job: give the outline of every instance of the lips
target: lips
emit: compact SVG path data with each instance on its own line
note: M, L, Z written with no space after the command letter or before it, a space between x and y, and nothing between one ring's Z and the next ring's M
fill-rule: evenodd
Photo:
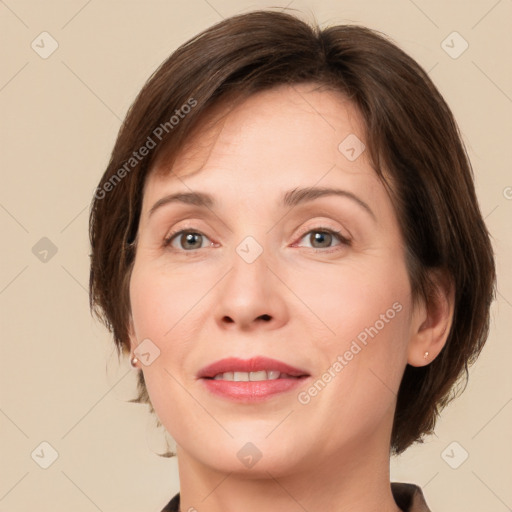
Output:
M304 370L289 365L280 361L263 357L256 357L248 360L233 358L223 359L205 367L198 373L198 377L210 393L222 398L237 402L248 403L259 402L295 389L311 376Z
M259 376L254 375L254 380L266 380L268 379L261 379L262 374L259 372L266 372L269 381L278 378L293 377L297 378L310 375L305 371L277 360L264 357L256 357L246 360L235 358L228 358L220 360L203 368L198 375L199 378L208 378L212 379L216 377L228 374L229 380L234 380L229 374L238 375L240 381L244 380L249 381L253 379L249 378L245 379L242 374L260 374ZM276 372L279 372L279 377L276 377Z

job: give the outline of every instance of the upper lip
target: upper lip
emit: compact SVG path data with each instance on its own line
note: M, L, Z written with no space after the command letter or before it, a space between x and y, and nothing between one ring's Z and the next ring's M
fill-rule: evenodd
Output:
M260 356L248 359L232 358L232 357L219 360L202 368L198 374L198 378L212 378L219 374L230 372L253 372L265 370L270 371L278 371L295 377L306 376L310 375L305 371L278 360Z

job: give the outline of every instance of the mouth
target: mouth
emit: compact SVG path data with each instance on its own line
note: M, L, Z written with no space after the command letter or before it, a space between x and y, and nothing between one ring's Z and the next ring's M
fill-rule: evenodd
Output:
M259 370L261 371L243 372L238 371L234 372L227 372L216 374L213 378L213 380L220 380L236 382L253 382L282 379L298 379L303 376L295 376L275 370Z
M308 372L277 360L264 357L256 357L248 360L233 358L222 359L204 368L198 373L198 377L211 393L226 399L249 403L264 400L295 388L310 376Z

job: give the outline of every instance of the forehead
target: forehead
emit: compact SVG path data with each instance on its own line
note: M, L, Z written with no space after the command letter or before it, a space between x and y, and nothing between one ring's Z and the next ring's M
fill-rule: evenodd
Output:
M199 126L192 132L171 166L157 162L146 180L145 195L153 199L161 190L172 185L182 189L185 183L209 185L214 189L220 187L219 178L233 183L261 184L262 179L271 179L275 187L286 184L286 188L297 181L312 185L326 174L331 181L340 172L359 178L375 178L364 151L355 159L349 159L343 151L346 140L364 143L366 129L357 108L339 92L316 84L283 85L256 93L241 101L234 101L228 98L217 103L203 114ZM251 193L246 187L244 194Z

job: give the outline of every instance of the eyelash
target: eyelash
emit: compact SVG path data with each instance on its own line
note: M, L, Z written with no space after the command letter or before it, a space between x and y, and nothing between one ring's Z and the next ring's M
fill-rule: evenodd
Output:
M352 246L352 240L343 235L342 232L336 229L320 226L312 228L306 228L299 236L299 241L303 239L307 235L311 233L327 233L336 236L342 244L333 247L327 248L308 248L316 252L327 253L333 253L339 251L341 246Z
M305 237L306 235L314 232L327 233L336 236L341 243L340 245L348 246L352 246L352 241L343 235L342 232L332 228L319 226L312 229L308 229L299 235L299 241ZM168 248L174 239L179 235L186 233L198 234L207 238L202 232L192 228L187 228L172 232L164 239L163 246L164 248ZM316 252L329 253L338 251L340 246L338 245L331 248L309 248ZM176 251L190 253L194 253L197 249L190 250L188 251L180 249L175 249Z

